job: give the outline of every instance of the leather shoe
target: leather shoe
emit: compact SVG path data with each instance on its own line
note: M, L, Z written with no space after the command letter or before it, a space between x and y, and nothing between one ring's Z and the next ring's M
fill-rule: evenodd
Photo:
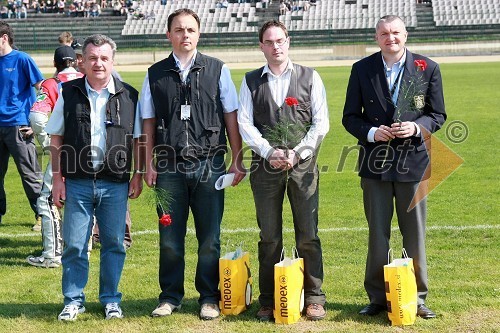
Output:
M313 303L308 305L305 312L306 312L306 318L309 320L315 321L324 319L326 315L326 312L323 305L315 303Z
M424 319L431 319L436 317L436 314L428 308L424 305L426 304L422 304L417 306L417 316L418 316Z
M383 311L387 311L387 306L383 305L375 304L376 303L371 303L368 305L359 312L360 315L364 315L373 316L378 314Z
M259 321L270 321L274 319L273 314L273 308L268 306L262 306L257 313L256 316Z

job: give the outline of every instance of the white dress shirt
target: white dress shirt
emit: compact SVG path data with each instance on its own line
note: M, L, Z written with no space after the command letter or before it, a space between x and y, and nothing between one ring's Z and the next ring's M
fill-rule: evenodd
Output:
M309 130L301 141L293 150L300 153L300 159L305 159L312 155L323 139L326 134L329 130L329 115L325 88L321 79L318 73L314 70L311 97L311 103L312 123ZM267 159L272 154L273 148L254 124L253 109L253 100L245 78L241 83L238 114L238 121L240 133L244 142L254 150L260 156ZM289 60L286 70L279 76L274 75L266 63L262 75L267 75L270 90L275 103L279 106L283 104L289 89L291 75L293 70L293 63Z
M221 75L219 79L220 97L224 113L229 113L237 110L238 106L238 98L236 88L232 80L229 68L224 64L221 71ZM155 118L155 111L150 89L148 72L146 74L140 96L140 102L141 118L146 119ZM196 51L192 60L188 65L183 68L181 67L181 63L175 54L173 54L174 59L181 72L181 81L185 81L194 63L197 53Z

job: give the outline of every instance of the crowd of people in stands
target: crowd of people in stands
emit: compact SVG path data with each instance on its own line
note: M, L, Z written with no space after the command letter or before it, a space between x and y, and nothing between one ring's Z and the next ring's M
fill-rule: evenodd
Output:
M102 8L112 7L115 15L125 15L127 6L126 5L125 0L74 0L70 2L67 2L63 0L8 0L6 5L0 6L0 15L1 19L24 19L28 17L29 13L35 14L46 13L55 13L72 17L96 17L100 15Z
M309 10L311 6L316 6L316 0L303 1L300 5L299 1L281 0L280 0L279 13L281 15L285 15L287 12L292 11L297 11L302 10L307 11Z

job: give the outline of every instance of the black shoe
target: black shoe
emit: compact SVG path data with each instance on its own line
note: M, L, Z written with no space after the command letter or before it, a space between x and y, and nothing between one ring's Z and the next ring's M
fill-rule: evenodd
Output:
M417 312L417 316L418 316L424 319L431 319L436 317L436 314L428 308L424 305L426 304L420 304L422 305L418 305Z
M257 313L256 316L259 321L271 321L274 319L273 314L273 308L268 306L262 306Z
M373 316L378 314L383 311L387 311L387 306L383 305L375 304L376 303L371 303L368 305L359 312L360 315L364 315Z

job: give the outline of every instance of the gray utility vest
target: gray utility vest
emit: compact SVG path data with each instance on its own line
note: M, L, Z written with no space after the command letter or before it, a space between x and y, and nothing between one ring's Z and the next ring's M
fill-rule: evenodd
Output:
M313 76L314 69L295 64L294 69L291 74L289 90L286 96L296 98L298 102L298 106L289 106L284 101L282 105L277 105L274 100L271 93L268 82L267 75L262 75L264 67L258 69L245 74L246 81L252 96L253 104L254 124L263 135L263 137L269 140L271 145L275 147L286 148L292 149L297 144L296 140L286 141L288 140L278 140L281 142L270 142L275 140L270 139L270 131L278 125L282 127L285 124L301 124L305 130L299 141L304 137L311 124L312 119L311 102L311 96Z
M166 159L183 158L203 158L223 154L227 151L225 128L222 104L220 98L219 82L223 63L219 60L202 54L198 52L185 84L181 81L180 73L172 53L168 58L151 66L148 71L150 88L156 115L156 151L158 155L158 162ZM190 106L190 120L181 120L181 106L187 102Z

